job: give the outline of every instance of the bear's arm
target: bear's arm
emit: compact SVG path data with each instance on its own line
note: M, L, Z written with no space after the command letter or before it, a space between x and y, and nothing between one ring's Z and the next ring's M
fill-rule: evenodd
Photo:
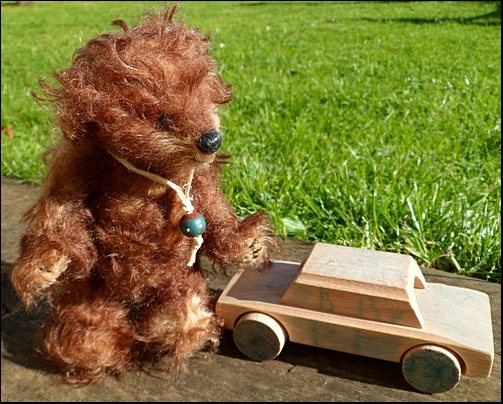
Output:
M63 195L51 195L43 197L31 211L24 217L28 222L28 227L21 240L20 255L12 274L12 282L14 287L24 304L28 306L34 303L37 297L47 294L49 287L59 280L62 274L70 268L72 276L80 278L88 276L91 267L96 255L92 238L88 229L91 218L91 214L83 205L82 201Z
M63 142L57 148L44 184L43 193L37 204L23 217L28 226L21 239L20 254L12 274L12 283L24 304L28 306L34 303L36 298L48 295L51 290L50 286L63 278L84 278L88 276L97 255L90 229L93 221L93 215L86 206L86 178L79 173L90 171L82 169L82 165L87 164L87 159L77 157L78 153L67 147Z
M194 207L203 214L207 223L206 231L203 235L204 241L202 248L202 252L225 268L232 266L251 267L259 269L268 264L271 251L275 246L275 241L270 219L266 214L259 212L241 221L236 215L226 200L219 185L218 180L214 171L208 169L200 170L195 177L192 189Z

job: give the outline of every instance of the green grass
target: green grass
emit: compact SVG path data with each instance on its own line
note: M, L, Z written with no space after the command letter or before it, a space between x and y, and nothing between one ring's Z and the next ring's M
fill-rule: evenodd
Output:
M223 113L222 121L225 131L223 151L233 153L233 164L224 171L224 190L240 215L264 209L272 215L279 235L412 254L421 264L500 282L500 220L501 46L500 15L494 2L414 2L294 3L236 2L182 3L182 18L211 35L214 45L213 55L220 61L223 78L233 84L235 98ZM120 17L133 24L140 12L159 7L159 3L123 2L35 2L29 7L2 6L2 125L13 127L13 138L2 135L2 175L39 182L45 170L39 155L54 139L51 114L34 103L29 92L37 87L37 78L69 65L73 51L99 32L112 29L109 21Z

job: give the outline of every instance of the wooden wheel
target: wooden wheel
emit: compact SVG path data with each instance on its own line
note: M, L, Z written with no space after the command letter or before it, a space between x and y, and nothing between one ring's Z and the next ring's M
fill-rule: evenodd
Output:
M456 386L461 377L461 367L459 362L455 355L446 349L432 345L426 345L413 348L406 353L402 361L402 371L406 380L411 386L420 391L426 393L434 393L445 392Z
M276 357L282 350L286 340L286 333L281 325L274 318L262 313L249 313L242 316L238 321L233 332L233 338L236 345L243 354L251 359L258 361L270 360Z

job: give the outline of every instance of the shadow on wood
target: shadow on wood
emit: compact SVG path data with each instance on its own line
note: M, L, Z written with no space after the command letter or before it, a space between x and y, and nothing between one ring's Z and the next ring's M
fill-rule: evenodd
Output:
M290 372L295 372L296 367L305 367L313 369L322 374L354 381L403 390L408 391L414 391L407 383L403 377L400 366L401 364L354 355L289 342L285 347L281 353L275 360L291 365ZM240 353L233 341L232 332L226 330L222 336L218 354L231 358L245 360L253 362Z
M40 332L41 326L46 320L48 316L48 309L42 305L38 309L28 312L24 310L11 285L10 280L10 272L13 265L2 261L1 265L1 292L2 324L1 331L4 350L3 357L17 364L29 369L40 370L44 372L56 374L58 371L50 362L46 360L38 353L36 347L40 346Z

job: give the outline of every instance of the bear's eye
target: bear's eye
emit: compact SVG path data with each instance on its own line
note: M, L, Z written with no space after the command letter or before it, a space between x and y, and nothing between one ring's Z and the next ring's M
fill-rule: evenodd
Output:
M164 113L162 113L158 115L156 123L156 127L158 130L167 131L169 130L172 123L172 118L168 115Z

